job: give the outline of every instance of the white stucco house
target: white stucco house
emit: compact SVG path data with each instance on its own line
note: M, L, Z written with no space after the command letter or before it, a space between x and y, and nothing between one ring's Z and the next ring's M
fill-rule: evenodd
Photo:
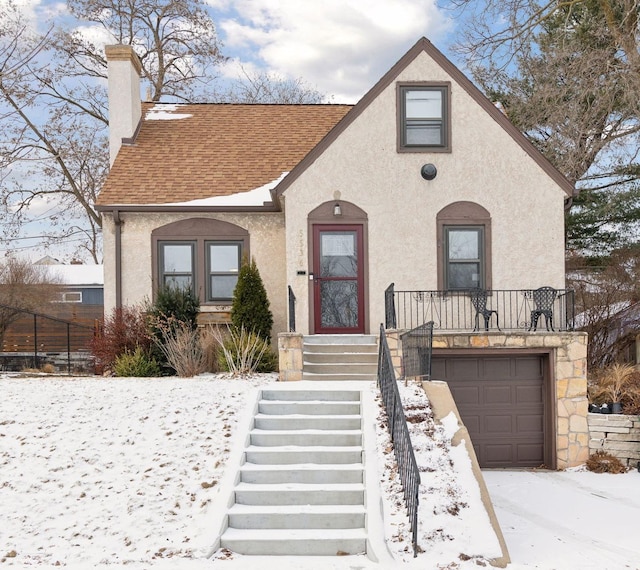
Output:
M478 434L477 450L482 464L562 467L583 461L588 445L586 422L586 338L572 331L571 297L565 289L564 248L564 207L574 188L430 41L422 37L355 105L140 104L139 61L128 46L108 46L112 169L97 202L103 217L105 272L105 310L139 302L163 285L190 284L200 297L203 322L226 322L238 268L243 255L254 257L264 281L274 317L274 331L290 349L302 335L343 334L377 334L382 322L390 339L429 320L435 321L433 376L449 381L470 432ZM554 290L549 306L541 308L533 292L544 286ZM296 365L281 359L282 379L296 379ZM471 290L484 291L480 304L469 295Z

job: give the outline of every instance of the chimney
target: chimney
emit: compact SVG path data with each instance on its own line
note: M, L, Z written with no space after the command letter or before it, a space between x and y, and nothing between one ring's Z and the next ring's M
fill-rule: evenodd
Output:
M106 45L105 50L108 67L109 146L110 152L110 166L113 164L124 139L132 139L138 127L141 117L140 76L141 72L141 64L131 45Z

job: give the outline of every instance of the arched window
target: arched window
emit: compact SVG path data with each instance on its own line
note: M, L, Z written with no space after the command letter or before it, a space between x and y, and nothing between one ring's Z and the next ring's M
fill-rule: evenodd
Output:
M246 229L231 223L213 219L193 218L168 224L152 231L154 293L160 287L191 287L200 300L201 304L229 304L232 300L243 255L249 255L249 235Z
M491 271L491 220L489 212L477 203L460 201L448 205L437 214L438 264L438 288L442 290L468 290L473 288L492 289Z

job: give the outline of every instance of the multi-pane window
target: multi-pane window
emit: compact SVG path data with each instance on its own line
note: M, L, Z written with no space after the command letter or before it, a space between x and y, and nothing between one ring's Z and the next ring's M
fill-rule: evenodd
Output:
M232 300L243 256L250 256L250 242L248 230L239 226L222 220L203 218L187 218L156 228L152 232L154 292L163 287L190 287L199 300L201 305L228 306Z
M450 226L444 228L445 232L444 240L445 246L445 287L449 290L463 290L475 288L485 288L484 267L483 255L484 251L484 226Z
M210 301L231 300L236 286L241 262L242 250L242 242L206 242L207 267L208 281L207 299Z
M160 282L163 287L178 288L182 289L187 288L193 288L195 281L195 242L159 242L159 262Z
M188 241L159 241L159 264L160 282L162 286L174 288L192 288L196 294L195 284L203 278L198 276L206 275L206 302L227 301L232 300L242 259L242 241L205 241L204 259L200 259L202 252L201 247L199 254L196 242Z
M406 149L445 150L448 146L448 86L401 86L400 91L401 120L400 147Z

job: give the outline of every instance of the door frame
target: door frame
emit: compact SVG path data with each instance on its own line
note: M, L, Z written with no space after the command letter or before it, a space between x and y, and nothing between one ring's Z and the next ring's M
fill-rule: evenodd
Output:
M312 286L314 318L313 334L364 334L365 330L364 323L365 306L364 301L364 250L363 237L364 229L362 224L313 224L312 229L313 256L312 273ZM320 260L319 255L321 250L320 237L324 232L354 232L356 240L357 269L355 279L357 283L357 326L349 328L331 327L323 328L320 323L320 305L321 301L319 269Z
M335 191L333 200L323 203L311 210L307 216L307 271L309 275L307 293L308 334L315 334L315 304L313 291L314 285L312 280L314 248L313 243L313 229L314 225L339 226L362 226L362 240L363 254L362 261L364 265L364 291L362 299L364 306L364 333L369 335L369 222L366 211L353 203L341 199L338 191ZM336 207L339 203L341 211L340 215L336 215Z

